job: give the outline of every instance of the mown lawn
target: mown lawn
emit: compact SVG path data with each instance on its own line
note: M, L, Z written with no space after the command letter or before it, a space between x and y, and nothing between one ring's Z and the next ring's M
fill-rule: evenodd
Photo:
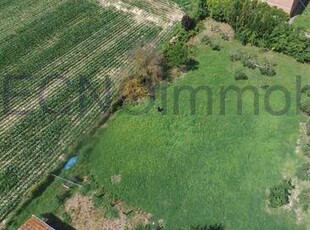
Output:
M309 66L298 63L291 58L279 54L263 53L255 48L243 47L237 42L232 42L222 42L222 51L216 52L205 46L200 45L194 52L199 63L198 69L192 71L174 83L168 84L166 109L159 96L150 110L137 116L128 113L128 108L118 112L110 121L107 128L102 130L90 156L91 172L100 184L128 203L152 213L159 219L164 219L167 229L175 229L193 224L209 224L222 223L226 229L303 229L295 224L295 217L292 213L268 208L267 199L267 189L280 182L282 178L293 176L298 160L294 153L301 117L295 114L295 75L301 75L305 85L310 73ZM252 53L256 53L262 58L266 56L276 64L277 75L273 77L263 77L258 70L243 69L249 76L249 81L236 82L233 75L235 70L242 68L240 63L234 63L229 60L229 52L237 47ZM219 98L217 94L221 86L229 85L243 86L250 85L257 86L260 94L260 115L253 115L252 109L253 103L252 94L248 92L244 94L244 115L236 115L236 98L234 93L228 93L226 115L219 115ZM289 112L282 116L273 116L265 111L263 102L266 90L261 88L263 84L284 86L291 94L292 103ZM199 93L197 97L197 110L195 115L191 115L188 101L190 96L185 92L180 95L180 112L177 116L173 111L173 97L175 87L189 86L194 87L209 85L213 90L214 95L213 116L207 114L205 93ZM280 109L284 107L283 94L275 91L271 98L271 103L274 108ZM116 185L111 183L112 175L121 175L121 182ZM157 112L157 105L165 108L163 113Z

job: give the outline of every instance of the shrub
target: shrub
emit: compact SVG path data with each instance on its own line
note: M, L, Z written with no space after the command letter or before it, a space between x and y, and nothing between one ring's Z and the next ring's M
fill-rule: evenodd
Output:
M223 39L225 41L229 41L230 38L228 37L230 36L225 33L221 31L220 34L221 39Z
M190 55L189 49L187 45L180 42L177 42L177 43L169 45L164 51L164 56L166 60L168 66L171 67L175 66L180 67L187 64L189 60L189 53Z
M304 164L298 169L296 174L299 179L305 181L310 181L310 163L306 163Z
M243 57L243 53L238 50L234 50L236 51L231 51L229 55L231 61L241 61Z
M201 43L206 44L204 45L208 45L211 44L211 40L209 36L205 35L201 38Z
M64 191L60 191L56 196L56 198L59 204L61 204L65 203L66 200L70 198L72 194L70 190L62 190Z
M305 142L304 140L301 146L301 149L305 156L310 157L310 145L309 140L306 140Z
M243 72L239 70L235 72L235 80L247 80L248 78L248 76Z
M254 69L258 66L257 65L253 60L247 58L243 58L242 61L243 66L248 68L250 69Z
M221 50L221 46L219 44L212 42L210 44L212 50L216 51L220 51Z
M257 58L256 56L251 54L244 53L243 52L241 61L243 65L243 66L248 68L253 69L257 68L258 64L257 66Z
M164 228L158 225L159 224L151 225L152 224L142 225L141 224L139 225L134 229L137 230L160 230Z
M190 17L191 16L185 15L184 15L182 19L182 24L183 28L187 31L192 30L195 28L195 20Z
M270 205L273 208L277 208L281 206L285 205L289 203L290 190L291 190L294 188L292 184L291 185L291 180L283 180L281 184L275 186L270 189L269 199Z
M265 61L262 66L259 67L260 73L263 75L268 76L272 76L276 75L276 72L273 67L272 64L268 63L270 62Z
M156 86L160 81L164 79L164 63L163 56L155 51L151 51L152 49L147 46L143 47L139 47L133 51L131 56L132 60L132 64L130 68L125 70L123 73L124 80L120 88L119 96L117 100L113 102L113 110L117 109L118 106L123 104L124 101L137 102L146 97L153 94L155 90Z
M306 98L302 100L300 104L300 110L308 115L310 115L310 99L308 98Z
M310 201L310 189L305 189L307 190L303 190L299 196L299 199L303 210L306 211L309 209Z
M224 230L224 226L221 224L214 224L216 225L211 225L197 226L193 226L188 229L190 230Z
M236 38L240 40L244 45L250 43L250 44L278 52L284 53L293 57L300 62L310 62L310 50L309 43L305 36L305 30L288 24L289 16L284 12L282 10L271 7L266 3L256 0L251 1L237 0L224 0L220 1L216 0L207 0L207 6L212 18L218 21L228 22L233 28L236 34Z
M209 16L209 12L206 0L199 0L198 8L197 17L200 20L202 20L208 17Z
M142 99L146 97L148 95L148 91L146 87L141 83L139 79L130 79L126 81L125 82L121 88L122 89L121 91L122 97L124 97L126 101L134 102L138 102Z

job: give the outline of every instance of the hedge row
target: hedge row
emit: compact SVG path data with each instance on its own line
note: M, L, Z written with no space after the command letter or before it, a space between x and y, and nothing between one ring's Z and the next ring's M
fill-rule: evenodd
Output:
M200 4L201 9L198 13L197 18L201 18L201 15L205 16L207 10L209 16L218 21L229 23L232 26L236 33L236 38L240 40L243 44L249 44L283 53L293 57L298 61L308 63L310 63L310 40L305 35L305 31L301 28L296 27L288 24L289 16L281 10L271 7L266 3L256 0L251 1L237 0L201 0L200 2L205 1L207 4Z

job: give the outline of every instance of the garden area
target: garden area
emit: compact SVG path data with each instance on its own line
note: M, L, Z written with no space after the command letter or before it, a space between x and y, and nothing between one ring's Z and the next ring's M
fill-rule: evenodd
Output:
M310 87L305 87L310 84L309 48L302 32L291 34L295 27L288 27L285 14L253 1L253 5L237 1L239 8L247 10L256 4L262 10L253 16L235 17L211 0L207 0L211 8L205 11L205 1L196 1L197 11L183 17L181 24L176 27L169 41L162 43L157 50L151 51L147 48L136 48L131 53L132 68L122 72L123 80L111 106L109 119L78 145L74 152L78 163L71 168L62 170L58 176L75 182L65 182L54 177L50 186L43 186L42 193L37 194L19 209L9 221L8 228L14 230L32 214L41 217L51 212L78 229L104 229L105 224L121 223L119 229L152 230L182 230L297 229L308 229L310 225L310 121ZM191 7L189 1L175 0L186 10ZM262 28L258 34L249 18L256 17L256 27ZM95 213L96 219L88 215L78 216L82 213ZM276 40L277 36L284 33L288 35ZM265 19L271 22L265 28ZM137 0L134 4L143 4ZM15 172L8 170L8 175Z
M91 186L101 187L118 199L152 214L154 220L163 220L166 229L178 229L189 225L220 224L226 229L302 229L307 221L307 214L302 214L302 221L297 221L296 211L299 206L298 201L275 210L268 201L269 192L284 179L296 178L295 174L301 160L295 150L299 132L299 124L306 119L303 115L296 115L296 95L295 86L296 76L300 74L303 86L308 83L309 69L307 64L299 63L290 57L250 46L242 46L240 42L222 35L227 31L227 26L207 20L202 31L190 41L192 55L199 64L183 76L166 83L162 83L157 91L157 96L149 110L133 115L133 111L141 111L149 101L145 101L137 105L127 105L112 116L108 122L79 152L79 164L69 174L89 177ZM274 116L264 109L264 97L269 86L281 85L290 92L292 104L289 110L281 116ZM237 96L235 92L229 92L226 101L226 115L220 115L220 99L218 95L221 86L232 86L243 87L249 85L257 87L259 94L259 115L253 115L253 92L243 92L243 115L237 115ZM200 86L209 86L213 91L213 115L208 113L206 92L198 92L196 96L196 113L192 114L190 103L190 91L184 90L179 95L179 114L175 113L174 94L176 89L185 86L195 89ZM275 73L270 76L237 58L238 55L250 55L254 63L270 62ZM274 91L270 100L272 107L276 110L281 110L285 104L283 93ZM30 206L30 211L39 214L46 209L43 205L39 209L35 200ZM237 79L241 72L247 79ZM50 199L37 198L44 203ZM167 96L162 100L163 91ZM159 112L158 107L164 110Z

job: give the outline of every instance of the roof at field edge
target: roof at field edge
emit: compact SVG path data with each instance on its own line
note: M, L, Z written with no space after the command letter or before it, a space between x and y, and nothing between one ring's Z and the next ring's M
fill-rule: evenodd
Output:
M24 223L18 230L55 230L55 229L51 227L47 224L35 216L34 215Z

